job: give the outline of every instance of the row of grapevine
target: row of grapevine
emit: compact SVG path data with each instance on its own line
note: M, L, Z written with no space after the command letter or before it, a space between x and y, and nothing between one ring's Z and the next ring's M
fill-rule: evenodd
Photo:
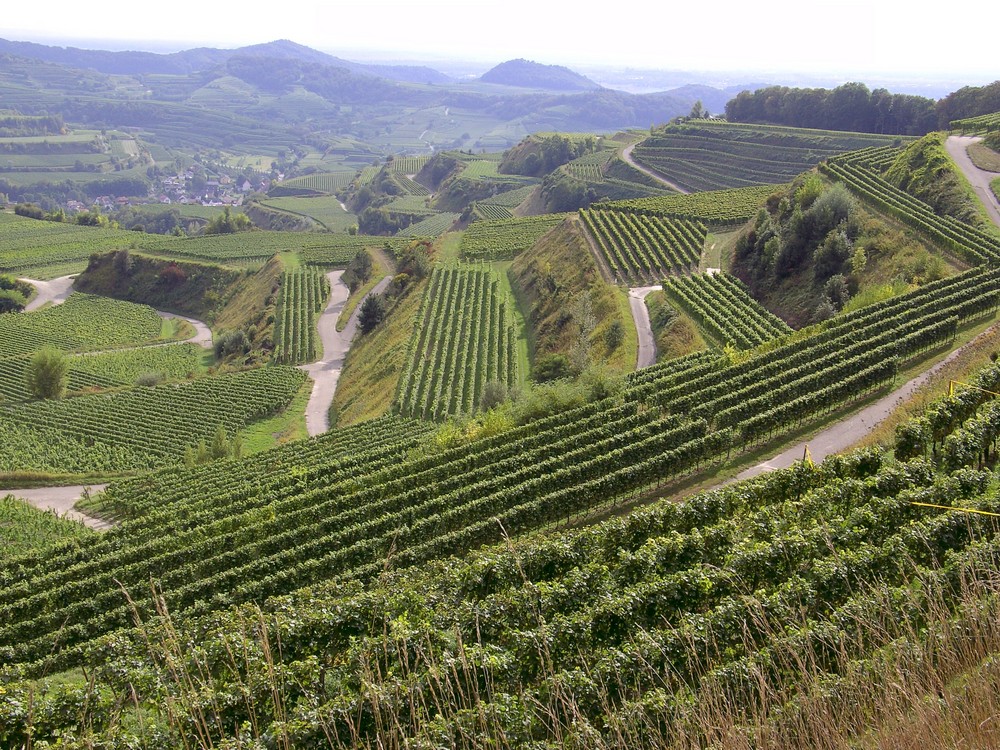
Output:
M162 329L162 320L151 307L94 295L74 293L62 304L27 313L12 315L0 315L0 359L29 354L43 347L52 347L66 352L108 349L146 344L158 340Z
M498 382L510 388L517 383L517 359L512 323L498 281L490 271L452 268L437 268L428 286L411 342L407 363L399 382L396 407L400 414L437 420L458 413L469 414L477 410L487 382Z
M864 200L889 213L955 253L970 263L1000 264L1000 238L949 216L940 216L927 204L896 187L865 167L846 161L831 160L821 164L820 169L833 179L840 180L852 191Z
M499 260L510 259L534 245L540 237L559 224L565 219L565 215L559 214L474 222L463 233L461 245L461 257L466 260Z
M273 337L275 346L274 353L275 361L284 364L299 364L315 361L319 357L317 319L324 307L330 291L328 281L323 273L308 267L302 267L282 274L280 291L275 312L275 320Z
M596 243L606 264L618 281L632 285L655 282L668 275L689 273L695 269L700 261L707 232L705 225L680 219L672 219L635 213L588 209L580 211L580 216Z
M993 273L977 269L843 317L813 335L728 366L722 361L691 361L662 378L629 385L625 393L447 451L415 452L394 460L377 451L373 470L360 463L288 472L280 493L261 495L252 476L238 473L226 479L230 510L193 511L178 533L164 534L153 521L126 522L94 543L64 550L46 560L21 560L0 570L0 657L12 663L39 662L31 670L66 666L80 659L74 644L84 644L131 623L132 613L122 596L120 584L139 602L151 577L161 584L171 610L199 613L292 590L324 579L338 586L353 580L372 581L390 568L409 566L530 530L696 468L704 462L859 397L892 376L896 362L953 334L959 321L997 310L997 279ZM420 315L425 326L438 314L432 308L459 299L459 285L475 296L473 276L453 278L442 269ZM466 330L456 312L447 330ZM733 409L752 402L753 411L742 417ZM766 420L749 420L754 414L767 414Z
M605 210L631 212L699 221L711 226L741 224L754 217L771 194L784 189L784 185L758 185L754 187L693 193L689 195L672 195L599 203L593 207Z
M86 395L54 401L36 401L0 409L0 419L30 428L15 438L6 435L0 450L0 463L7 471L31 468L24 456L42 449L50 464L58 464L60 452L57 446L45 450L46 441L33 438L31 432L57 434L86 445L92 442L120 447L152 459L143 461L137 468L179 460L187 447L203 439L210 441L220 423L231 436L252 422L271 415L286 407L305 381L305 373L293 368L276 366L199 379L185 383L135 387L128 390L104 394Z
M792 332L787 324L762 307L750 294L748 289L734 276L723 272L709 275L698 274L689 276L665 279L663 288L669 299L680 307L715 340L723 344L729 344L738 349L750 349L771 339Z

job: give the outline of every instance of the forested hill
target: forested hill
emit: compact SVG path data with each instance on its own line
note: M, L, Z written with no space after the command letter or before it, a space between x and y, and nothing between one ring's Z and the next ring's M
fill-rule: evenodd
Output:
M939 127L934 99L914 95L893 94L884 89L869 90L863 83L851 82L832 89L773 86L752 91L743 91L725 105L726 118L731 122L755 122L809 128L905 135L923 135Z
M557 91L585 91L598 89L602 87L588 78L563 66L553 65L546 65L523 59L517 59L501 63L485 73L480 80L484 82L528 88L536 88Z

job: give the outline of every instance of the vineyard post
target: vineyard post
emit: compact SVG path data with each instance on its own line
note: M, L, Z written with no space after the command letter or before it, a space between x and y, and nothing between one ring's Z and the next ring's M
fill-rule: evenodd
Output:
M956 385L960 385L989 394L995 397L1000 397L1000 393L995 392L960 381L950 380L949 383L949 398L954 397Z

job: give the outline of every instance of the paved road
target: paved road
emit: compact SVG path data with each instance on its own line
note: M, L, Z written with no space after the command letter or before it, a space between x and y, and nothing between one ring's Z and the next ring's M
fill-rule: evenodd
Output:
M44 510L53 510L58 514L73 520L80 521L90 528L97 530L105 530L111 527L110 523L90 516L74 509L74 505L84 494L85 486L75 486L53 487L24 489L0 490L0 495L10 494L26 501L35 507ZM89 492L96 493L102 491L106 488L106 484L89 485Z
M73 293L72 287L75 279L75 275L61 277L47 281L24 278L19 280L29 283L37 289L37 296L23 309L26 313L37 309L50 302L55 306L63 302Z
M949 154L969 181L995 224L1000 227L1000 204L991 189L990 184L992 180L997 178L1000 174L979 169L972 161L967 152L969 146L982 140L978 137L968 136L949 136L946 141L946 148Z
M307 372L314 382L313 390L306 409L306 426L309 436L321 434L329 429L328 413L333 400L340 374L356 331L361 307L360 302L343 331L336 331L336 324L349 296L349 288L341 281L342 271L334 271L327 274L331 288L331 295L326 308L320 316L317 325L323 349L323 360L299 367ZM391 281L391 277L387 276L370 291L368 295L381 293Z
M891 393L856 414L841 421L803 442L768 460L751 467L737 475L733 481L744 479L777 469L786 468L802 458L807 444L813 460L818 463L828 456L848 450L883 421L904 401L923 385L933 375L958 356L966 348L1000 326L998 322L963 346L952 352L944 359Z
M654 291L661 290L663 286L649 286L629 289L629 301L631 310L638 336L638 350L636 370L651 366L656 360L656 349L649 316L648 309L645 303L645 296Z
M623 149L621 156L624 161L634 168L652 178L672 189L682 194L688 194L688 191L673 183L666 179L663 175L640 164L633 159L632 152L638 142L629 145Z
M164 319L180 319L186 321L194 327L196 332L194 336L188 339L184 340L184 343L192 343L200 345L205 348L212 349L213 341L213 335L210 328L202 321L189 317L163 311L156 311L159 316Z

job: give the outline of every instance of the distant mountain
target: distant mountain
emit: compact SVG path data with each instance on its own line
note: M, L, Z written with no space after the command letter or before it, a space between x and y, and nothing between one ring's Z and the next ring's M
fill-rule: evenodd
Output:
M523 59L517 59L501 63L485 73L479 80L483 82L528 88L567 92L596 90L603 88L590 79L563 66L553 65L546 65Z
M451 78L429 67L415 66L372 65L348 61L287 40L281 40L229 50L212 48L196 48L175 53L162 54L136 51L106 51L54 46L0 39L0 52L82 69L91 69L108 74L189 74L225 64L235 57L257 57L282 59L346 69L352 72L404 82L441 84L451 82Z

